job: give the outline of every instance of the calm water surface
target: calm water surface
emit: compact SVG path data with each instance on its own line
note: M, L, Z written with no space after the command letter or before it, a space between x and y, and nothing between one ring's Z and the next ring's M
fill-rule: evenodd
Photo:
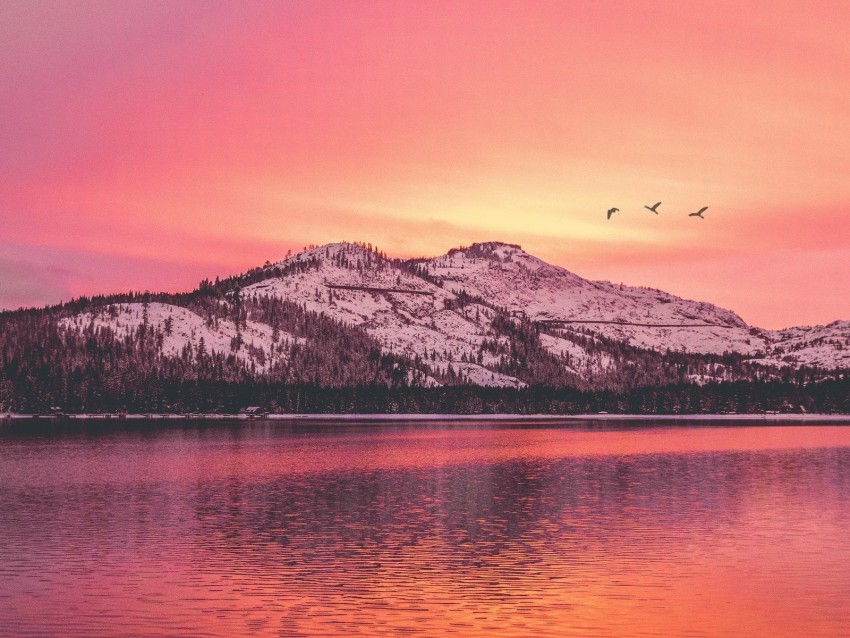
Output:
M185 429L83 430L0 434L0 635L202 635L324 636L331 635L632 636L850 636L850 426L694 426L570 423L564 425L448 421L408 424L201 423Z

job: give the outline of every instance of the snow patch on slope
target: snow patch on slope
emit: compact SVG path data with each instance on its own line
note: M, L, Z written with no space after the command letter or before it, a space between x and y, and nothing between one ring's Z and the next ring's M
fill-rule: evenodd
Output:
M837 321L827 325L796 327L770 332L773 344L767 361L775 364L816 366L830 369L843 368L850 368L850 321Z
M207 354L220 353L228 355L232 352L240 360L255 365L258 372L265 372L274 360L280 360L283 356L272 339L272 327L266 324L250 321L241 329L242 345L234 353L232 346L238 332L233 321L219 320L214 325L208 325L201 316L183 307L153 301L146 306L142 303L126 303L107 306L98 312L86 312L60 321L60 325L82 328L92 325L94 329L110 328L119 339L135 333L145 322L145 313L147 313L147 325L163 333L162 353L167 356L181 356L187 344L195 354L202 340ZM300 339L281 331L278 344L297 343ZM264 349L266 357L262 363L251 349ZM171 322L171 332L167 334L166 324Z
M338 243L313 249L278 263L279 268L295 263L316 264L305 271L280 277L273 277L244 288L241 295L276 295L303 305L308 310L321 312L341 322L361 327L381 341L384 351L421 359L425 365L444 373L450 361L457 372L461 364L471 380L482 379L489 385L520 386L522 382L513 377L486 370L480 366L495 365L497 358L489 354L484 355L480 365L476 363L479 349L487 335L494 312L490 308L474 304L455 310L446 309L446 301L450 303L457 297L453 292L433 284L401 268L371 251L354 244ZM427 293L388 292L376 289L386 289ZM360 287L364 289L340 289L332 286ZM467 367L461 359L465 357L471 362Z
M425 262L429 273L443 280L447 289L467 292L495 302L511 311L521 312L533 320L619 321L647 325L622 325L599 323L576 324L600 334L638 347L663 351L668 349L700 353L738 352L750 354L765 350L768 341L759 333L753 332L738 315L708 303L685 300L660 291L586 280L560 267L551 265L524 252L519 246L491 242L453 251ZM656 327L651 324L701 325L699 327Z

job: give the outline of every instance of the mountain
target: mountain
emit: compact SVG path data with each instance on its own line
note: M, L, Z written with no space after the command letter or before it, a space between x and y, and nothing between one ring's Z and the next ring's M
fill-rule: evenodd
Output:
M773 331L750 326L734 313L705 302L686 300L658 290L591 281L532 256L513 243L489 242L454 249L436 258L392 259L368 244L338 243L317 247L221 281L203 281L196 291L182 294L131 294L79 299L53 308L0 313L0 340L3 354L0 405L20 405L23 395L35 393L81 407L112 391L110 402L133 404L145 392L158 393L157 405L174 406L167 389L176 383L261 383L331 387L433 387L463 385L520 388L528 386L569 387L587 391L627 391L642 387L717 381L824 379L850 367L850 321Z
M499 357L485 347L481 363L477 363L482 344L491 340L492 320L498 311L506 311L517 323L525 319L542 329L540 340L546 351L563 359L566 368L580 377L611 363L598 346L599 338L658 353L670 351L713 355L740 354L766 365L812 365L830 369L850 367L850 321L825 326L771 331L749 326L736 314L708 303L686 300L658 290L586 280L560 267L549 264L523 251L518 245L490 241L456 249L434 259L392 260L359 244L331 244L309 250L266 268L267 276L243 289L241 295L272 295L296 301L311 311L322 312L344 323L360 326L379 340L388 351L430 359L429 367L443 371L449 362L462 362L463 355L474 364L461 367L473 383L517 383L491 372ZM594 321L611 323L546 323L559 320ZM581 345L590 338L593 346ZM497 341L506 345L506 336ZM296 264L304 267L291 272Z

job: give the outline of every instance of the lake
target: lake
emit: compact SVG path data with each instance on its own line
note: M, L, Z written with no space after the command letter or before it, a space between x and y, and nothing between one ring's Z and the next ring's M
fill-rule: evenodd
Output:
M763 425L750 422L474 421L439 420L422 422L295 421L191 422L184 426L59 423L26 433L20 425L0 433L0 635L286 636L371 635L438 636L849 636L850 628L850 427L835 425Z

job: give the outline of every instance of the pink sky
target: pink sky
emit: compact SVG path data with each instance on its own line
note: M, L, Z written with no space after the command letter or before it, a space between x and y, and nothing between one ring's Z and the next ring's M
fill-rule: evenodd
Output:
M138 289L188 290L204 277L233 274L305 246L346 239L372 242L392 256L436 255L461 244L492 239L520 243L527 251L590 278L650 286L733 309L751 323L772 328L850 319L850 46L850 5L842 2L315 2L42 2L5 0L0 12L0 307L52 303L77 295ZM708 204L705 222L686 215ZM613 205L624 212L607 222L604 212ZM659 217L641 207L662 200Z

